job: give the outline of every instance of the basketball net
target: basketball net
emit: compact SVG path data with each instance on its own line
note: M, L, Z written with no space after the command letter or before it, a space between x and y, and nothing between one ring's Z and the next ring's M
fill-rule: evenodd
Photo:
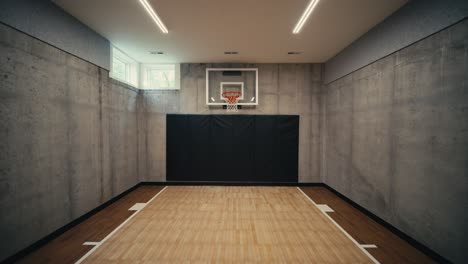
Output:
M226 91L228 92L223 92L222 95L223 98L226 102L226 108L227 112L238 112L238 100L241 95L241 92L233 91Z

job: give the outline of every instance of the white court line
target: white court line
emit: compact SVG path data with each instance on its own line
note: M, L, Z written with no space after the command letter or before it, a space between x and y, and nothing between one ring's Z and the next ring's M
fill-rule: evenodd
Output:
M147 203L136 203L136 204L132 206L132 207L127 210L131 211L138 211L142 209L146 206Z
M326 213L321 210L320 209L314 201L308 196L298 187L296 187L299 191L319 209L335 226L340 230L360 249L376 264L381 264L366 250L353 238L339 225Z
M138 210L128 218L121 224L104 238L101 242L94 247L78 260L75 264L79 264L82 262L106 241L120 229L134 217L143 210ZM166 190L168 186L166 186L152 198L145 204L147 204L151 203L154 199Z
M83 245L95 246L101 243L99 242L84 242Z
M317 204L317 207L322 211L326 213L330 212L334 212L334 210L327 205L325 204Z
M374 244L364 244L360 245L362 248L376 248L378 247Z

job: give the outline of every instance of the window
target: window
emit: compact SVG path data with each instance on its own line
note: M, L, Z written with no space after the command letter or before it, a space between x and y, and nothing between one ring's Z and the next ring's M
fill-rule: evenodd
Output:
M139 88L146 89L180 89L180 64L142 64L141 71L141 87Z
M112 56L111 69L110 76L113 78L131 85L138 88L138 68L139 66L137 62L124 53L118 49L112 46Z
M133 59L117 48L112 45L111 52L111 68L110 77L140 89L180 89L180 64L142 64Z

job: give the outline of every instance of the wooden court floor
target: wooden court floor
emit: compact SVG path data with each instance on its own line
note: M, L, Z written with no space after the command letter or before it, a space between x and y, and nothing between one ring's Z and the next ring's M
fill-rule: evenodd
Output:
M127 228L131 226L130 218L138 220L137 216L146 216L142 214L153 205L157 207L157 201L169 198L161 194L152 201L146 208L139 212L128 210L136 203L146 203L162 190L163 186L140 186L135 190L61 235L17 261L19 263L75 263L96 247L91 245L82 245L86 242L102 242L112 231L117 236L116 228L122 225ZM435 261L394 234L378 223L374 221L324 187L302 187L299 188L318 204L328 204L335 212L326 213L360 244L375 244L377 248L366 248L368 252L381 263L436 263ZM84 260L97 262L98 255L106 246L108 242L113 242L110 238ZM316 213L316 209L311 202L299 199L297 209L302 210L305 206L309 215L311 210ZM225 209L239 209L240 204L236 205L231 201L223 211L224 216L235 214L227 213ZM110 261L104 261L99 263L139 263L135 261L120 261L114 259ZM270 209L277 211L285 210L284 205L289 203L283 200L282 207L278 204ZM205 206L201 210L213 210L213 206L219 205L220 201L216 199L211 207ZM196 202L188 201L180 205L174 204L180 209ZM189 226L198 225L201 222L185 220ZM228 233L239 242L246 238ZM250 188L250 193L254 193L254 189L263 187L235 187L239 188ZM159 209L173 214L179 210L170 211L165 207ZM251 208L253 199L246 203L245 209ZM103 255L118 250L117 244L113 243L115 247ZM128 253L133 245L121 249ZM148 263L164 263L163 261L153 260ZM131 232L122 227L118 232ZM206 238L201 234L196 239L201 240ZM239 223L239 228L244 226L244 220ZM262 231L260 239L266 239ZM231 193L230 196L239 196L240 194ZM316 218L321 214L312 213ZM274 201L285 199L276 197ZM304 230L303 233L310 233L310 230ZM216 239L212 232L209 236ZM280 197L292 197L286 194ZM281 238L287 241L290 237ZM162 247L161 251L169 252ZM223 216L218 214L218 220ZM303 251L304 245L299 246ZM138 254L134 250L131 254ZM218 196L213 193L211 197ZM218 237L223 241L224 237ZM291 253L287 251L285 256ZM271 254L279 254L277 251ZM262 197L269 197L271 194ZM244 197L249 197L246 193ZM270 226L275 224L266 224ZM305 239L302 233L302 239Z
M373 263L372 258L342 231L296 187L229 187L207 186L171 186L164 190L143 209L111 236L88 254L82 263Z

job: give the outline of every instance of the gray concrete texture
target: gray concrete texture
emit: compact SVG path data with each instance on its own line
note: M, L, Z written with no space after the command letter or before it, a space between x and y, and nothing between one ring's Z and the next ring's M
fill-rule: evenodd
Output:
M0 243L0 261L9 255L13 254L91 210L138 183L137 148L137 114L136 110L137 92L109 79L107 71L8 27L0 23L0 139L0 209L0 232L2 239Z
M205 98L206 87L206 68L215 67L231 68L246 67L259 69L259 105L255 108L244 108L237 114L294 114L300 116L299 157L299 182L320 182L320 101L322 64L181 64L181 89L170 91L142 91L138 101L139 125L139 173L140 181L166 181L166 113L203 114L226 114L226 109L207 107Z
M411 0L404 6L356 40L330 60L326 62L323 80L327 84L399 50L412 44L453 24L467 17L468 15L468 1L464 0Z
M362 206L455 263L465 263L468 258L468 97L468 20L460 23L325 86L323 95L325 124L322 179L326 183Z
M69 14L65 12L50 0L2 0L0 3L0 21L52 45L95 64L105 69L110 69L110 42L104 37L94 31Z
M0 24L0 159L0 235L0 260L27 246L141 181L165 181L166 177L166 113L225 114L225 110L210 108L205 105L205 68L210 67L259 67L260 106L242 110L239 114L299 114L300 118L299 182L325 182L359 204L454 262L461 263L467 258L468 186L468 92L468 25L465 21L327 85L322 85L322 64L182 64L181 90L172 91L137 91L108 77L107 71Z

